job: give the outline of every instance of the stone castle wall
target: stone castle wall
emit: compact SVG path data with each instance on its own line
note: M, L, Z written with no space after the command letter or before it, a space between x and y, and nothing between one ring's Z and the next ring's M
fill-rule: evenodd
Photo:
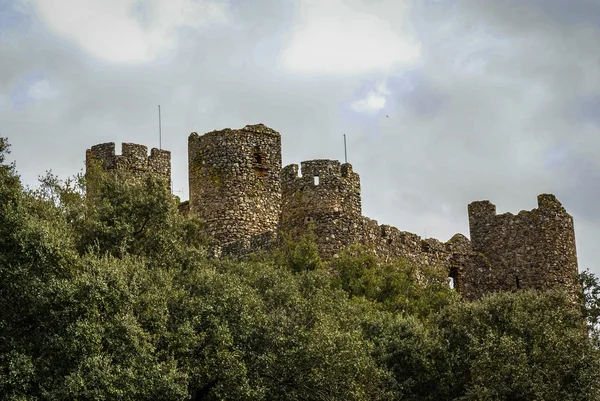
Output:
M574 232L573 219L553 195L543 194L538 196L538 208L528 211L522 211L515 215L508 213L497 215L495 205L487 201L472 202L468 207L471 238L473 250L486 256L493 268L486 271L475 269L462 279L471 282L473 286L484 287L489 291L504 291L521 288L541 289L573 287L576 283L578 270Z
M573 220L554 196L545 194L538 196L538 208L513 215L509 213L497 215L495 206L488 201L472 202L468 208L471 241L459 233L444 243L434 239L423 239L416 234L405 232L362 216L360 178L350 165L334 160L311 160L281 168L281 137L279 133L259 123L235 130L226 129L199 135L193 132L188 139L190 201L180 204L181 214L199 216L205 223L206 233L215 240L214 255L242 258L256 251L271 249L281 243L283 237L293 238L311 229L315 235L320 255L325 259L334 258L349 245L360 244L386 261L402 258L419 267L436 267L443 270L451 279L455 288L467 299L476 299L490 292L515 290L519 288L577 290L576 282L578 271ZM153 149L148 157L146 146L124 143L121 155L116 155L114 142L93 146L87 152L87 166L97 161L107 170L124 170L132 172L134 177L149 171L171 182L170 152Z
M359 175L354 172L351 165L332 160L310 160L284 167L279 175L264 174L258 197L276 207L279 214L259 208L242 212L239 206L248 202L227 202L254 190L253 180L257 173L250 174L251 162L242 162L248 170L243 180L237 180L234 173L226 177L231 187L217 191L210 173L193 173L198 167L193 155L197 154L196 143L199 137L190 136L190 209L208 221L217 220L216 227L233 226L235 231L219 236L213 228L212 233L220 246L218 255L245 256L256 250L270 249L281 241L281 233L292 238L312 227L320 254L325 259L336 257L344 249L353 244L361 244L385 260L403 258L418 266L436 266L445 271L451 278L455 287L465 298L476 299L489 292L513 290L519 288L574 288L573 283L577 275L577 263L572 219L552 195L539 195L539 208L529 212L521 212L516 216L508 214L497 216L493 205L489 201L475 202L469 206L471 241L459 233L445 243L432 239L422 239L415 234L404 232L362 216ZM273 132L261 125L266 135L247 127L241 130L227 130L211 133L219 144L221 163L210 164L225 169L248 159L249 151L257 142L257 137L263 138L262 147L270 152L269 157L280 151L279 135L276 142L268 142ZM250 216L250 221L262 220L268 223L257 229L240 217L227 220L228 213L241 213ZM228 139L233 132L237 133L248 129L252 134L242 134L241 139ZM203 185L213 191L206 197Z
M189 175L190 200L189 211L204 220L208 234L221 244L247 239L259 234L277 229L280 211L281 189L279 177L281 170L281 138L279 133L261 124L250 125L238 130L228 129L210 132L203 135L192 133L188 139Z
M130 178L134 180L140 179L145 173L149 172L161 179L170 187L171 183L171 154L169 151L153 148L148 156L148 146L131 143L123 143L120 155L116 154L114 142L95 145L86 151L86 172L95 164L107 171L118 171L127 172Z

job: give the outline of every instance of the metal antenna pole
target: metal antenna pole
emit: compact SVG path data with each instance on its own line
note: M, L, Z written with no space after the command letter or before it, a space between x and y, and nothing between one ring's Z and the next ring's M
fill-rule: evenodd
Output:
M346 138L346 134L343 135L344 139L344 149L345 159L345 163L348 163L347 158L347 153Z
M162 137L161 120L161 114L160 105L158 105L159 126L159 149L163 150L162 149Z

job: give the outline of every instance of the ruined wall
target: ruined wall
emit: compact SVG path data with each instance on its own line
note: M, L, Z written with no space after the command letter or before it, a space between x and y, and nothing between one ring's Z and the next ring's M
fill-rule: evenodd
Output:
M418 266L446 266L450 272L450 262L454 253L471 253L471 248L469 240L461 234L457 234L445 243L433 238L423 239L416 234L400 230L388 225L378 225L376 221L363 216L362 230L357 242L362 244L367 248L372 250L384 260L391 260L399 258L405 259Z
M356 242L357 235L360 230L361 214L360 179L358 174L354 173L350 164L342 164L338 161L332 160L312 160L301 162L300 176L297 164L287 165L282 171L282 192L280 230L287 235L294 235L306 229L309 224L313 228L322 257L329 258L347 246Z
M235 130L231 129L210 132L203 135L192 133L188 140L190 204L189 212L205 220L207 234L211 236L220 244L246 239L258 234L276 230L280 214L281 190L279 175L281 171L281 138L279 133L259 123Z
M528 211L522 211L515 215L508 213L497 215L495 205L488 201L473 202L468 207L470 232L473 251L483 254L489 261L491 269L482 269L478 266L466 267L462 279L474 288L479 288L481 292L507 291L520 288L535 289L560 289L570 291L577 291L576 283L578 271L573 220L554 195L543 194L538 196L538 208Z
M359 175L353 172L351 164L342 164L333 160L312 160L301 163L300 175L296 164L287 166L282 170L282 210L280 228L283 233L292 235L304 232L311 226L316 236L317 247L322 258L327 259L336 257L339 253L352 244L362 245L383 259L389 261L402 258L419 267L435 267L454 277L456 287L459 291L465 286L460 279L460 273L473 261L470 241L459 233L446 243L433 239L423 239L415 234L402 231L387 225L380 225L374 220L362 216Z
M123 143L120 156L116 154L114 142L95 145L86 151L86 172L88 172L94 164L107 171L120 171L127 172L129 177L134 180L138 180L148 172L165 181L166 185L171 186L171 154L169 151L153 148L149 156L147 146L131 143Z

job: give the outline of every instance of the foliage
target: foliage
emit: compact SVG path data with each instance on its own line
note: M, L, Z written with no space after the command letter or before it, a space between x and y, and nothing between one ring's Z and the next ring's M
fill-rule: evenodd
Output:
M600 348L600 280L592 273L588 270L584 270L579 276L583 290L582 294L583 298L582 302L587 323L589 333L597 348Z
M269 255L267 255L267 259L273 261L278 264L285 265L293 272L299 273L300 272L319 269L323 267L323 262L319 255L316 243L316 237L313 225L309 225L306 231L292 235L286 233L282 233L283 240L281 246Z
M378 304L385 310L425 318L441 309L446 305L457 300L457 294L447 285L447 277L442 269L436 268L422 267L418 269L413 265L402 259L389 262L383 262L377 259L373 254L358 246L354 246L341 254L339 258L333 260L330 265L331 269L337 272L339 283L344 290L351 296L363 297Z
M434 267L417 269L405 261L383 262L355 247L327 264L320 259L311 234L294 238L270 255L241 262L209 259L201 222L181 217L167 187L152 176L143 176L133 182L126 177L101 173L62 180L48 172L36 190L23 189L13 164L0 165L0 341L0 393L5 400L469 400L598 400L599 357L582 324L581 311L559 295L527 292L494 295L477 302L465 303L447 286L444 273ZM598 281L591 274L583 275L589 323L598 322ZM4 163L9 144L0 138L0 162Z
M468 303L456 303L447 307L437 319L436 324L449 347L451 365L454 381L451 393L453 400L594 400L599 398L598 385L599 354L592 347L583 326L579 308L563 294L554 292L538 293L531 291L521 291L514 293L504 293L488 296L478 302Z

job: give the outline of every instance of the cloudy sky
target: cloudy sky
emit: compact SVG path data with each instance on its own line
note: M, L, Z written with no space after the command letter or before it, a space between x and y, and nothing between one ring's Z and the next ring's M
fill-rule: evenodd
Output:
M348 158L362 178L364 215L422 236L447 240L458 231L468 236L467 204L475 200L491 199L500 213L534 208L539 193L554 193L574 217L580 267L600 274L598 239L600 232L600 4L596 0L81 0L0 0L0 135L10 138L12 153L24 182L32 187L47 169L65 178L82 170L86 147L103 142L136 142L158 147L157 104L162 106L163 149L172 150L174 190L187 200L187 135L260 122L282 132L283 165L318 158L343 159L343 133L348 137Z

